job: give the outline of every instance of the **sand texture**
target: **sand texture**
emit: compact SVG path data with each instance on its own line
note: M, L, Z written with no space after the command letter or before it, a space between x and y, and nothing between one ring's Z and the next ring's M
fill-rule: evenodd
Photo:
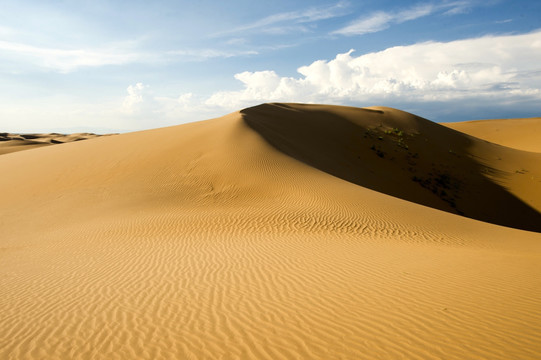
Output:
M9 153L57 144L61 144L76 141L91 139L103 135L99 135L91 133L78 133L66 135L66 134L51 133L41 134L22 134L0 133L0 155Z
M541 129L541 118L536 118L481 120L441 124L448 127L491 142L502 145L522 150L536 152L541 152L541 143L540 139Z
M364 109L321 105L265 104L211 120L0 155L2 194L0 205L0 359L537 359L541 358L541 153L497 145L395 109L376 107Z

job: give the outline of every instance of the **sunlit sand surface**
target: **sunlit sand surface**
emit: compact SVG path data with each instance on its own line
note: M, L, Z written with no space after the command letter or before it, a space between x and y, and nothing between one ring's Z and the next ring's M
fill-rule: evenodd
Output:
M512 119L479 120L475 121L470 121L455 123L448 123L443 125L479 138L498 144L527 151L541 152L541 143L540 139L541 129L541 118Z
M480 133L454 126L457 131L401 111L382 107L365 108L290 104L266 104L207 121L48 146L0 155L2 200L0 204L0 359L506 359L541 359L541 153L529 136L522 145L511 125L494 122L501 130L496 144L486 141ZM479 131L492 137L489 121Z

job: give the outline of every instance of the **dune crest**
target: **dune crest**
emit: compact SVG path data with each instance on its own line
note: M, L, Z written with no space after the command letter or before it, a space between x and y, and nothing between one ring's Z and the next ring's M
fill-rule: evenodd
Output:
M10 170L0 175L0 189L5 189L0 204L0 325L0 359L68 359L275 359L279 358L342 359L540 359L541 309L541 234L487 223L452 213L481 210L475 199L486 201L488 218L499 220L491 207L499 201L524 213L526 221L520 222L510 209L504 209L515 225L530 225L540 198L520 192L533 190L528 181L537 181L537 154L499 147L403 112L386 108L359 109L344 107L286 104L267 104L206 121L46 147L0 156L0 168ZM480 182L460 185L455 208L429 186L453 190L454 179ZM428 182L426 175L449 170L450 180ZM499 170L479 176L480 162ZM515 166L523 166L527 173L508 175Z

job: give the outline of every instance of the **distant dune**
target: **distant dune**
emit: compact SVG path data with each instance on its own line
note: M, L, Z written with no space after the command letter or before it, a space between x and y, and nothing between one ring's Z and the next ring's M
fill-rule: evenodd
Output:
M294 104L265 104L206 121L50 146L0 156L2 200L0 204L0 324L0 359L64 358L149 359L268 359L285 358L328 359L540 359L541 355L541 152L532 152L533 136L521 143L517 134L530 128L522 121L519 130L508 124L496 144L483 140L483 134L490 138L493 128L443 126L402 111L383 107L360 108Z
M83 140L94 138L103 135L98 135L90 133L77 133L68 135L55 133L37 134L22 134L0 133L0 155L8 153L51 145Z
M536 118L514 119L481 120L441 124L451 128L460 131L487 141L506 146L526 151L541 152L541 143L540 139L541 129L541 117Z

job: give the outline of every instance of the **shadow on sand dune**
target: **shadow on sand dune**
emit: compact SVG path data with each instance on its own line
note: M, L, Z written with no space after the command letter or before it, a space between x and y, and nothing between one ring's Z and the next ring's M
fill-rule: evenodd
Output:
M471 154L472 145L479 146L490 152L493 145L411 114L388 108L368 109L315 105L287 104L264 104L240 111L245 123L279 151L322 171L358 185L423 205L483 221L520 229L541 232L541 213L513 195L496 181L507 176L505 172L489 166L478 157Z

